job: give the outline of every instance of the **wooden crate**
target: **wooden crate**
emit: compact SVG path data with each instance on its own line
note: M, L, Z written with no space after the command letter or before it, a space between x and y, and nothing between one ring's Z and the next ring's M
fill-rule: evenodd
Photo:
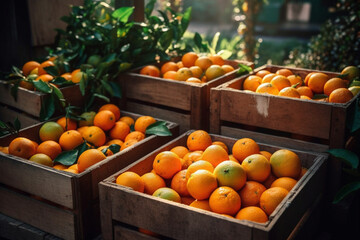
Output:
M5 82L0 80L0 103L14 108L38 118L40 117L40 113L42 104L46 99L49 95L37 91L33 91L20 87L18 89L17 96L17 100L14 99L10 92L10 86ZM73 86L68 86L60 88L61 92L63 93L64 97L71 105L76 106L82 106L84 102L84 99L80 92L79 85L71 85Z
M301 139L329 146L331 148L340 148L345 146L347 132L346 121L350 114L354 109L357 97L345 104L341 104L310 100L306 100L254 93L241 90L243 82L248 75L237 78L211 89L210 118L210 132L218 134L223 134L223 128L228 127L231 129L241 128L247 130L284 137L299 137ZM306 75L314 70L286 67L302 77L304 79ZM282 66L266 65L254 70L253 74L264 69L273 72L284 67ZM338 76L340 73L320 71L332 77Z
M189 129L200 129L209 130L209 105L210 89L230 80L236 77L239 63L249 66L253 68L254 64L250 62L242 61L232 61L228 60L226 64L232 65L236 70L203 84L191 84L180 81L169 80L161 78L148 76L139 74L140 68L135 69L128 73L122 75L118 78L123 87L126 110L133 111L148 115L155 113L157 116L179 124L181 134ZM156 65L161 67L161 64Z
M321 196L324 190L326 169L326 161L327 155L323 154L296 150L296 144L292 150L298 154L304 166L308 168L307 173L302 177L284 200L270 216L267 223L263 224L233 219L214 213L158 198L142 193L136 192L129 188L115 184L116 176L126 171L133 171L141 175L151 171L154 158L161 151L169 150L173 147L179 145L186 146L187 137L193 131L188 131L157 150L149 154L104 180L100 182L99 186L102 232L103 239L154 239L137 231L140 228L146 229L172 239L221 239L225 237L229 239L248 239L255 240L278 239L285 239L295 230L298 223L306 212ZM237 139L211 134L213 141L222 141L230 148ZM264 144L259 144L261 150L273 152L283 147Z
M32 116L23 112L18 111L18 110L5 105L1 105L0 108L0 120L6 123L7 122L15 123L14 122L16 118L18 118L21 124L21 129L31 126L32 126L40 122L40 120L39 119Z
M74 174L58 170L31 162L21 158L0 153L0 212L3 214L33 226L61 238L70 239L88 239L100 233L100 224L98 192L98 183L115 172L167 142L178 135L178 125L171 122L166 122L173 136L169 137L149 136L140 142L120 152L109 157L79 174ZM31 140L39 141L33 137L38 137L39 128L43 124L38 124L20 131L19 136L29 137ZM7 146L16 136L9 135L0 139L0 146ZM130 116L136 119L141 115L123 111L122 115Z

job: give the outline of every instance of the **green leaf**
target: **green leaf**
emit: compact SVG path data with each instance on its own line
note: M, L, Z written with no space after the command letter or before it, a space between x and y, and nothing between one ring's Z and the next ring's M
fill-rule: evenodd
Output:
M120 150L120 145L116 144L112 144L106 148L105 147L102 151L105 155L108 149L114 154L119 152Z
M243 64L239 64L238 67L239 65L239 69L237 73L239 76L250 73L252 70L252 68L248 66Z
M85 97L86 89L86 83L87 83L85 78L83 76L80 80L79 85L79 89L83 97L84 95Z
M130 127L130 132L136 131L135 130L134 125L133 123Z
M164 34L160 37L159 42L161 46L164 51L167 50L171 43L173 39L173 30L171 29L170 28L167 32L163 33Z
M222 50L218 52L217 55L219 55L224 59L229 59L231 57L232 53L231 51L227 50Z
M49 74L53 76L58 76L59 74L59 73L58 69L54 66L47 66L49 67L44 67L44 70Z
M337 193L334 198L333 203L333 204L337 204L338 203L350 194L354 192L359 190L360 188L360 183L358 180L357 182L353 182L349 183L341 188Z
M15 101L17 101L17 96L19 84L19 82L16 82L15 84L11 86L10 90L10 94L11 94Z
M85 141L74 149L77 151L78 151L77 156L77 158L85 151L91 148L88 146L86 141Z
M112 13L112 17L117 19L119 21L124 23L128 22L128 20L131 14L133 13L134 7L122 7L116 10Z
M182 17L181 22L182 34L184 34L187 29L190 22L191 18L192 7L188 7L190 8L187 8Z
M70 81L67 81L65 78L61 77L55 77L54 79L50 81L52 83L57 85L61 87L61 86L65 86L74 85L74 83Z
M51 87L46 83L41 80L37 80L39 81L34 81L33 83L35 88L39 91L45 93L51 93L52 91Z
M55 98L53 94L50 94L42 103L42 104L40 112L40 119L42 120L46 120L50 119L55 112Z
M64 151L57 156L54 160L54 162L57 162L61 164L66 166L70 166L76 163L77 162L78 154L79 151L75 149L74 150L66 151Z
M172 136L172 134L166 125L166 122L164 121L158 121L148 126L145 133L149 135L166 136Z
M214 51L216 49L220 35L220 32L216 32L214 36L211 43L211 47ZM216 52L212 53L212 54L216 54L214 53Z
M101 99L107 102L110 102L110 99L104 95L98 93L94 93L93 96Z
M348 150L344 149L330 149L326 152L330 153L333 156L340 159L341 160L346 164L349 166L354 169L358 168L359 164L359 160L358 156L354 153Z
M101 83L103 87L110 95L112 97L114 93L113 94L113 90L111 86L108 82L109 81L103 80L101 80Z
M63 95L63 94L60 90L60 89L55 86L52 86L53 92L53 93L56 97L60 103L63 108L66 106L66 101Z
M352 81L349 87L356 86L360 86L360 81Z
M107 82L109 83L109 86L110 84L113 91L113 96L118 98L122 98L122 93L120 84L116 82L111 81Z
M360 98L357 98L356 100L355 107L354 111L351 111L348 118L347 117L347 122L346 124L348 129L350 129L350 132L353 133L359 130L360 128Z
M197 31L194 36L194 42L196 46L200 49L202 48L202 38L201 36Z
M14 127L17 133L18 131L19 133L20 127L21 129L21 124L17 116L16 119L14 121Z
M151 0L146 4L144 12L145 14L145 16L148 20L151 15L155 5L156 1L157 0Z

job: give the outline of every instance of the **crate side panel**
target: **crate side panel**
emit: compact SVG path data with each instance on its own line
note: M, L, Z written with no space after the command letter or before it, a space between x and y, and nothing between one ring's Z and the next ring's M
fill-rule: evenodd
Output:
M53 206L16 192L0 186L0 195L2 196L0 199L0 211L6 215L14 218L31 225L44 231L65 239L76 239L78 226L76 220L76 218L72 212Z
M32 126L40 122L40 120L34 117L23 112L17 111L8 107L4 105L3 105L1 106L0 107L0 120L4 122L14 122L15 119L18 118L21 124L21 129L25 128L26 127Z

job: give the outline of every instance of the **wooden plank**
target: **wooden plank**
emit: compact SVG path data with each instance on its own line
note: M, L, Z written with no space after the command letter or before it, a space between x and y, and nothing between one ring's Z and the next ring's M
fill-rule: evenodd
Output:
M99 184L99 192L100 210L101 226L102 238L105 240L109 240L114 238L113 235L113 229L114 229L111 212L112 212L111 205L111 200L107 190L101 182Z
M77 239L75 227L76 229L75 217L72 212L59 208L55 207L32 198L0 186L0 195L2 196L0 199L0 212L6 215L43 230L61 238L72 239Z
M126 110L131 111L145 115L150 115L173 122L179 124L180 133L184 133L186 131L190 129L190 113L180 112L178 112L174 110L173 111L168 109L161 108L160 106L154 106L143 104L129 100L127 100L126 105Z
M66 29L66 23L60 20L61 17L69 14L71 10L70 5L82 5L84 1L80 0L54 0L50 1L44 0L28 0L27 3L29 11L30 24L31 28L33 46L40 46L53 44L55 39L56 33L55 28Z
M140 240L154 240L158 239L157 237L153 237L149 235L147 235L138 231L133 230L122 226L120 225L114 225L114 239L117 240L131 240L135 239Z
M210 94L210 102L211 100L210 107L210 133L219 134L220 134L220 106L221 90L220 92L219 88L212 88Z
M302 100L300 99L291 99L283 97L273 96L244 92L240 90L228 89L226 91L222 91L221 96L220 116L221 120L265 128L293 133L301 134L307 136L311 136L319 138L328 139L329 135L331 112L331 105L323 103ZM314 118L316 115L316 121Z
M141 193L135 192L128 188L116 184L115 180L118 175L126 171L133 171L141 175L151 170L153 160L158 153L165 150L169 150L172 146L185 144L187 137L192 131L189 131L153 152L147 155L125 168L104 180L100 183L102 191L105 195L106 203L102 204L102 209L107 207L111 210L111 214L107 213L107 217L111 216L112 220L117 222L135 227L143 228L170 238L181 239L190 239L195 237L199 239L210 239L223 237L225 232L228 238L234 238L259 240L283 238L290 234L291 228L285 229L292 224L295 226L308 207L308 203L312 203L315 198L322 192L325 181L325 168L326 155L291 149L299 155L303 166L308 167L308 171L291 192L283 203L276 210L278 214L271 215L270 221L265 224L261 224L227 218L220 215L199 209L195 209L186 205L160 199ZM223 141L229 148L237 139L217 135L211 135L214 141ZM280 147L268 144L259 144L262 150L273 152ZM213 231L209 231L205 226L218 226ZM106 206L110 200L112 205ZM162 227L171 225L172 228ZM105 222L110 223L109 218ZM292 146L296 149L296 144ZM294 210L298 213L293 214Z
M247 137L251 138L257 142L276 145L280 145L284 147L288 147L290 148L296 146L297 149L300 150L312 152L325 152L329 149L329 145L318 144L295 139L291 139L274 135L271 135L253 131L248 131L243 129L230 127L226 126L221 126L220 131L221 135L237 138L242 138Z
M1 105L0 108L0 120L4 122L9 122L14 123L15 119L18 118L21 124L21 129L31 126L32 126L40 122L40 120L33 117L23 112L18 111L14 109L8 107L4 105Z
M35 163L29 161L15 156L11 156L1 153L0 154L0 183L46 199L50 201L72 209L74 208L73 181L72 177L65 173L46 166Z

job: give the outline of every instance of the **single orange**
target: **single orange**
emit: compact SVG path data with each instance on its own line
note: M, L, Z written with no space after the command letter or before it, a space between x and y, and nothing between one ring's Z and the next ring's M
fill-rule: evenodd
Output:
M25 63L22 68L22 73L23 71L24 76L28 76L32 70L36 69L34 68L38 68L40 67L40 63L39 63L35 61L29 61Z
M252 154L244 159L241 165L244 169L246 172L247 178L248 180L252 180L260 182L265 181L268 177L271 171L271 166L269 161L267 158L260 154Z
M24 137L18 137L16 138L10 142L8 150L9 152L9 154L23 158L28 159L33 155L36 153L36 149L34 144L33 144L32 140L29 139Z
M298 181L292 178L286 177L281 177L277 179L271 184L271 187L280 187L284 188L288 191L290 192L292 188L296 185L297 182Z
M204 71L206 71L212 64L213 66L213 63L209 57L205 56L201 56L197 58L195 62L195 66L201 67L200 68Z
M241 206L241 199L239 195L235 190L230 187L224 186L218 188L213 191L209 198L209 204L212 211L216 213L223 214L234 215L240 210Z
M170 71L174 71L176 72L179 68L177 64L174 62L170 61L165 63L161 66L161 73L163 76L166 72Z
M83 172L84 171L91 166L105 159L106 159L106 157L100 150L96 149L89 149L87 150L86 150L82 153L80 155L77 162L78 166L79 173Z
M84 131L83 136L83 138L88 142L92 144L97 147L103 146L106 141L106 136L104 131L100 128L96 126L90 126Z
M154 77L160 77L160 72L159 68L153 65L148 65L144 67L140 70L140 74L145 75L151 76Z
M286 87L284 88L280 91L279 92L279 96L295 98L300 98L300 94L297 90L296 88L290 87Z
M134 191L143 192L144 192L145 186L144 180L140 177L137 173L129 171L126 171L118 176L116 179L116 183L120 185L132 188Z
M199 150L203 151L212 144L212 140L211 137L206 131L202 130L195 130L194 132L190 133L190 134L187 139L187 146L190 151L195 151Z
M261 77L262 78L268 74L272 73L271 72L267 70L263 69L265 70L261 70L255 73L257 74L254 75Z
M294 75L292 71L289 69L282 68L284 69L280 69L275 72L277 75L281 75L287 77L291 75Z
M209 59L213 62L212 63L217 65L222 66L225 64L225 60L219 55L217 54L213 54L215 55L209 55Z
M175 146L177 147L172 147L174 148L170 149L170 151L175 153L176 154L181 158L183 158L188 152L189 154L189 150L186 147L182 146Z
M296 179L297 179L301 172L301 163L300 159L297 154L292 151L285 149L280 149L273 153L270 159L270 162L273 174L277 177L290 177Z
M260 149L257 143L253 140L249 138L244 138L237 140L233 146L232 149L233 156L234 156L241 164L243 160L250 155L254 154L258 154L260 151Z
M164 187L156 190L152 195L153 196L168 200L176 202L181 203L181 198L179 194L174 190L170 188L166 187Z
M59 141L59 143L61 147L64 151L67 151L72 150L78 146L82 143L83 143L83 138L81 134L78 131L74 130L70 130L65 132L60 136Z
M110 129L109 134L109 135L111 139L119 139L123 141L124 141L126 136L130 133L130 128L128 124L122 121L117 121L114 126Z
M115 119L115 115L109 110L102 110L97 113L94 118L94 126L96 126L100 128L105 131L109 130L114 126L116 121Z
M43 74L41 75L40 75L35 79L36 81L41 80L44 82L48 82L54 79L54 77L52 75L48 74Z
M53 160L62 152L62 149L59 143L56 142L51 140L49 140L42 142L37 148L37 153L43 153L47 155Z
M64 131L72 130L76 130L77 128L77 122L75 120L68 118L64 117L60 117L62 118L59 118L56 122L62 127Z
M255 206L250 206L248 207L242 208L236 215L236 219L242 220L246 220L260 223L264 223L268 221L268 217L264 211L260 208Z
M279 93L279 92L278 88L274 85L268 82L264 83L263 83L258 86L256 90L256 93L269 94L274 95L278 95Z
M163 78L165 79L176 80L176 71L168 71L164 73Z
M278 75L274 77L270 82L272 84L280 91L284 88L287 87L291 87L291 83L288 79L288 78L282 75Z
M307 84L310 89L315 93L319 93L319 94L323 93L325 83L329 80L329 76L327 74L321 73L315 73L310 76L310 77Z
M262 78L262 82L260 83L266 83L266 82L270 83L272 79L276 76L277 76L277 74L271 73L270 73L266 75Z
M225 73L224 69L221 66L217 65L211 65L208 69L207 67L205 74L207 81L210 81L219 77L223 76Z
M255 92L257 88L258 88L262 81L262 78L258 76L254 75L251 75L246 78L243 83L243 90L249 90Z
M229 158L228 154L224 148L218 145L209 145L204 151L201 157L201 159L209 162L215 167L219 164L224 161L229 160Z
M114 104L108 103L110 104L106 104L100 107L101 108L97 111L99 112L103 110L107 110L111 111L114 115L115 116L115 120L117 121L119 120L121 115L120 108Z
M196 200L192 202L189 206L205 210L210 211L211 211L210 205L209 204L209 200Z
M187 189L187 179L188 181L187 177L186 179L187 169L185 169L178 172L172 177L171 184L171 188L173 189L182 197L190 196L190 195Z
M237 191L241 189L245 184L247 177L246 173L244 169L240 164L233 161L228 160L220 163L216 166L213 172L218 181L219 186L227 186L232 188Z
M291 75L287 77L291 84L291 86L294 86L299 87L303 85L303 83L302 79L300 75Z
M297 90L301 96L303 95L309 97L311 99L312 99L314 94L313 93L311 89L309 87L305 86L300 86L302 87L298 87Z
M220 141L215 141L211 143L213 144L211 145L218 145L224 148L224 149L228 154L229 151L227 146L224 142Z
M175 80L181 81L185 81L191 77L193 77L192 71L187 67L182 67L184 68L180 68L176 73Z
M260 198L260 206L263 211L269 216L272 214L277 207L287 195L288 193L289 192L285 189L280 187L274 187L268 189L263 192Z
M195 61L197 60L199 56L195 53L193 52L189 52L185 54L182 57L181 61L184 67L190 67L195 65Z
M129 126L134 125L135 122L133 118L129 116L124 116L120 118L119 121L122 121L128 124Z
M144 182L144 192L151 195L158 189L164 187L166 187L166 184L163 178L162 178L158 175L155 173L153 173L149 172L151 173L146 173L141 176Z
M129 139L129 140L124 142L121 147L120 150L121 151L122 151L132 146L133 145L134 145L139 142L138 140L134 139Z
M168 179L172 178L175 174L181 170L181 161L177 154L174 153L170 151L163 151L156 156L153 162L153 168L158 175L166 179Z
M185 82L190 83L201 83L203 82L199 79L194 77L192 77L188 78Z
M144 139L145 138L145 134L139 131L134 131L132 132L131 132L126 136L124 141L126 142L132 139L137 140L135 141L140 141Z
M206 170L202 169L200 169L191 174L189 178L188 177L187 187L188 191L192 197L198 200L204 200L210 197L211 193L218 187L218 184L215 176L210 172Z
M203 74L203 70L198 66L192 66L188 69L192 72L192 76L196 78L200 79Z
M190 152L186 153L182 159L182 169L186 169L193 163L197 161L201 158L203 151L192 151L194 152ZM211 165L210 162L209 164Z
M353 98L353 94L352 93L349 89L345 88L338 88L331 92L330 96L329 97L329 102L336 103L345 103L349 101Z
M137 119L136 119L135 123L134 128L136 131L139 131L145 134L147 127L156 122L156 121L157 120L150 116L142 116Z
M207 161L203 160L199 159L201 160L196 161L189 165L189 167L187 169L186 178L188 179L192 173L196 172L196 171L201 169L206 170L212 173L213 173L214 169L213 165Z
M230 66L232 65L225 64L221 66L225 72L225 74L229 73L235 70L234 67Z
M262 184L256 181L247 181L242 189L238 192L241 198L243 207L254 206L259 206L260 198L260 197L262 194L266 189L266 187Z

